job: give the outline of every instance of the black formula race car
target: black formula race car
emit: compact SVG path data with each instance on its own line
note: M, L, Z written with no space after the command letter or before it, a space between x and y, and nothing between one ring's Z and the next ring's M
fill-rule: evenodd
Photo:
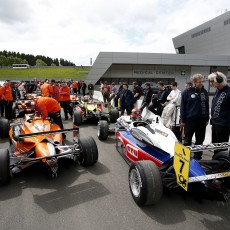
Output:
M43 121L41 118L26 114L24 119L17 120L10 125L6 119L0 119L0 125L1 129L0 138L9 138L10 145L10 149L0 149L0 184L3 185L9 183L12 174L17 173L30 166L39 163L43 166L48 174L52 177L56 177L58 170L58 161L62 158L69 158L85 167L93 165L98 161L98 151L96 143L92 137L83 138L79 137L79 128L74 127L73 129L65 129L61 130L59 126L53 123L48 119ZM74 137L73 144L67 145L62 139L62 133L72 132Z
M119 118L116 125L116 146L117 150L130 166L129 173L129 185L132 196L135 202L139 205L150 205L155 204L160 201L163 191L163 187L170 189L181 187L186 190L191 191L195 191L200 197L228 201L230 193L230 159L228 150L222 150L230 147L230 143L221 143L188 147L183 146L178 140L173 132L162 124L160 117L156 116L152 123L141 121L127 122L123 116ZM190 154L191 152L204 151L214 151L212 150L221 150L210 159L196 161Z

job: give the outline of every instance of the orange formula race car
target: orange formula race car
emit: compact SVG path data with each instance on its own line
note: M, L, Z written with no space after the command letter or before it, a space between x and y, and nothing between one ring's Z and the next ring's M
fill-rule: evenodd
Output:
M13 123L9 124L8 120L4 119L0 119L0 128L1 126L0 138L9 138L10 144L10 149L0 149L0 186L9 183L12 174L17 173L30 166L39 163L43 166L50 177L56 177L58 170L58 160L61 158L69 158L85 167L93 165L98 161L98 151L96 143L92 137L82 138L79 137L79 128L75 127L72 129L65 129L61 130L59 126L48 119L47 120L43 120L39 117L32 115L26 114L24 119L18 119ZM73 132L73 141L71 145L63 144L67 141L62 141L62 133L66 133L69 132Z

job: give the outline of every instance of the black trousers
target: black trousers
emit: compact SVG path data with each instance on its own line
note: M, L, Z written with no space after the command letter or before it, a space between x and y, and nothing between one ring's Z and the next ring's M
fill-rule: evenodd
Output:
M229 142L230 131L230 127L226 126L217 125L213 124L212 127L212 143L218 143L225 142ZM219 150L214 150L214 153L216 153L220 151L226 150L228 149L221 149Z
M0 100L0 113L3 118L4 114L4 110L5 110L4 104L4 100Z
M12 111L13 101L4 101L5 111L5 117L6 119L11 120L12 118Z
M190 146L192 143L192 138L195 133L195 145L202 145L204 141L205 137L206 129L206 121L204 120L197 120L195 121L191 121L186 123L184 130L184 135L185 133L184 139L184 143L182 143L186 146ZM203 152L201 151L197 152L195 152L194 155L197 159L200 159L202 156Z
M131 111L132 111L133 104L127 105L129 104L125 104L125 105L121 107L121 116L124 115L125 109L127 113L127 115L131 115Z
M71 106L70 105L70 101L63 101L62 103L63 111L64 109L65 119L68 119L68 112L72 118L73 114L73 110Z
M48 113L48 116L53 119L54 123L58 125L61 129L65 129L64 128L61 117L60 110L58 112L54 113Z

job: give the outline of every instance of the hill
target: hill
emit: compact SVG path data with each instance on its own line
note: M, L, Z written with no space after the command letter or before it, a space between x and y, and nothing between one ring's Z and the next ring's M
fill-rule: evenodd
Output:
M4 68L0 68L0 80L4 80L8 79L13 80L38 80L51 79L60 80L64 79L69 80L67 79L80 80L84 80L87 76L90 70L90 67L39 67L32 67L28 69L20 69Z

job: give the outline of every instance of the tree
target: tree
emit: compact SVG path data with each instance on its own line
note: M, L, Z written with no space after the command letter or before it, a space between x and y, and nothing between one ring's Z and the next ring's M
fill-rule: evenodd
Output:
M39 59L37 59L36 62L36 66L47 66L47 65L43 60Z

